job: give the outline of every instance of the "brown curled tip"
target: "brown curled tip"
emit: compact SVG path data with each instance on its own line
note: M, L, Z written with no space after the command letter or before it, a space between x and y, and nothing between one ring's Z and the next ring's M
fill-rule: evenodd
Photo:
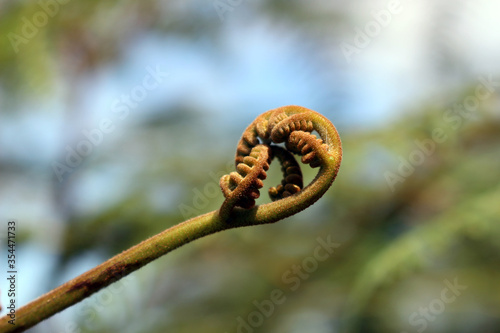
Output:
M269 195L274 202L283 202L286 197L288 205L292 205L291 198L305 198L304 203L297 203L297 207L291 211L301 210L314 202L326 191L333 181L340 166L342 152L340 138L333 124L326 118L317 112L298 106L286 106L265 112L258 117L247 127L238 144L235 157L236 171L222 177L220 183L225 199L218 214L227 219L234 207L246 209L252 209L255 205L255 201L260 195L259 191L263 186L263 180L267 177L266 172L273 157L279 159L283 176L282 182L278 186L269 188ZM321 167L317 177L307 186L309 190L305 192L300 166L292 154L300 155L302 163L308 164L312 167ZM284 215L283 210L285 206L281 205L278 211ZM277 146L283 142L285 147ZM315 132L320 136L318 137L311 132Z
M223 176L220 181L220 185L227 202L224 202L232 207L236 206L248 209L255 206L255 200L260 196L259 189L263 187L263 180L265 180L267 175L266 172L269 168L271 153L270 147L266 145L255 145L250 151L249 155L243 157L236 167L237 172L232 172L228 175Z

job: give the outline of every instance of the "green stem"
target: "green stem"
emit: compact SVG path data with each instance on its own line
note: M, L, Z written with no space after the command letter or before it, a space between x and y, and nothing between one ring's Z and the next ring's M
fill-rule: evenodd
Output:
M8 333L15 332L22 332L61 311L77 303L156 259L181 246L204 236L232 228L255 225L273 223L304 209L322 196L327 189L329 181L323 182L321 188L307 187L294 198L290 197L281 199L278 206L273 203L256 206L251 209L234 209L227 221L222 220L217 210L209 213L195 217L170 228L138 244L36 299L16 311L15 325L8 323L11 318L7 315L0 319L0 332ZM321 168L317 178L324 178L330 180L337 170L333 168Z
M17 310L15 318L15 325L8 323L11 318L7 315L0 318L0 332L21 332L29 328L76 303L80 302L87 297L165 254L181 246L201 237L226 229L234 227L221 221L216 211L193 218L170 228L150 238L119 254L105 262L60 286Z
M300 205L294 205L290 197L282 200L284 205L277 209L270 204L260 205L248 210L242 209L236 209L232 212L227 221L222 220L217 210L190 219L168 229L140 243L45 294L16 310L15 325L8 323L13 319L6 315L0 318L0 333L22 332L61 311L79 302L100 290L117 281L154 260L181 246L199 238L221 231L238 227L272 223L295 213ZM302 196L310 191L304 191ZM306 207L300 207L300 211Z

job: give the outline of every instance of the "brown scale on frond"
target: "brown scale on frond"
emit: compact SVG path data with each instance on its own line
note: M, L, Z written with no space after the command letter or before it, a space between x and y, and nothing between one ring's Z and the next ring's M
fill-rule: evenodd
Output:
M270 132L268 128L268 123L269 119L272 115L272 110L262 114L253 121L247 128L243 134L238 144L235 159L236 165L242 162L244 157L249 155L251 151L256 145L261 144L259 137L263 142L265 144L269 143Z
M256 123L255 128L257 135L265 141L267 141L269 138L270 132L268 128L268 124L269 122L267 119L263 118L258 122Z
M237 150L236 159L236 164L240 163L242 162L244 157L249 155L253 148L258 144L259 144L259 141L255 132L253 131L246 131L243 135L238 145Z
M300 191L303 187L303 179L301 170L299 165L294 157L291 153L284 149L278 146L273 146L273 157L276 157L280 161L282 173L284 178L279 186L269 188L269 195L273 202L274 201L287 197Z
M278 143L285 142L290 134L295 131L313 132L314 128L312 121L305 119L303 114L299 114L288 117L280 122L272 129L271 133L271 137L274 143Z
M294 131L289 135L288 140L286 144L287 149L302 156L301 161L304 163L309 165L314 168L320 166L322 162L317 153L322 149L325 153L328 149L328 145L322 142L324 141L318 138L313 134L307 132L299 131Z
M255 201L260 195L259 189L263 187L263 181L267 176L266 171L268 170L271 157L271 151L267 145L257 145L251 149L250 155L242 157L242 162L237 164L236 171L229 174L221 178L220 185L226 200L231 202L233 206L236 206L248 209L255 205Z
M280 110L278 110L274 112L270 118L268 124L268 132L271 133L272 131L276 126L276 125L289 117L286 113L287 112Z

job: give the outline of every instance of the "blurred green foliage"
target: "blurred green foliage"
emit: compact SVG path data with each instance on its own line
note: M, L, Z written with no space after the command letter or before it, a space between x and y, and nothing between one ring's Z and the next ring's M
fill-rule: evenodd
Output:
M496 332L500 324L500 186L500 131L499 92L495 92L473 112L455 113L461 123L448 122L444 113L473 94L478 82L462 81L460 90L418 105L382 126L362 130L339 126L345 155L337 180L323 199L306 211L277 224L227 231L190 244L134 273L120 292L102 292L34 328L31 332L63 332L72 321L80 332L243 332L242 320L255 332L416 332L418 328L432 332ZM53 206L54 217L61 221L58 240L39 238L40 227L22 231L20 241L44 247L57 242L56 262L50 287L54 287L67 268L91 252L103 260L187 218L180 207L185 204L200 214L220 207L222 194L201 201L196 209L195 197L218 185L210 173L225 174L237 141L246 124L239 121L245 115L229 110L223 114L225 131L205 126L215 106L189 104L189 92L186 99L147 118L128 125L119 138L97 151L61 183L56 182L48 163L2 158L0 166L4 178L43 179L45 205ZM25 99L35 100L54 95L58 85L64 85L65 114L61 115L64 125L73 128L79 121L78 101L82 96L79 81L121 59L141 36L158 34L193 41L208 39L215 49L224 49L222 38L223 25L211 4L149 1L90 1L62 4L52 19L26 44L19 44L19 52L14 52L8 37L0 39L0 87L5 97L1 111L16 117L16 106L22 106ZM341 12L332 13L298 2L268 1L233 10L251 11L286 25L295 22L303 33L318 34L321 28L335 29L350 19ZM21 34L25 18L40 12L38 3L16 2L1 5L0 32ZM456 300L427 319L419 311L441 297L441 289L456 278L468 287ZM103 180L116 172L125 176L112 187L83 193L78 192L97 173ZM341 245L323 262L314 257L319 240L329 238ZM273 305L272 315L266 316L257 304L266 304L274 290L282 290L285 302ZM92 206L78 202L86 194L101 196L103 190L107 199ZM423 157L404 177L397 168L417 155ZM442 142L430 141L436 128L442 130L446 138ZM273 185L279 181L276 169L266 182ZM388 181L388 172L399 176L398 181ZM318 266L305 271L312 257ZM427 142L428 153L415 142ZM306 170L306 177L313 178L316 170ZM339 120L349 116L339 113ZM254 110L256 115L267 110Z

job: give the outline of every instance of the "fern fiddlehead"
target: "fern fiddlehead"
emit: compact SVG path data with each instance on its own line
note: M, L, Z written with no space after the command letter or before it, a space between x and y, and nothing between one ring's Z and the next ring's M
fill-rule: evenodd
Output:
M237 147L235 162L237 171L222 177L220 183L225 199L219 212L222 219L229 219L232 213L240 221L242 216L249 215L257 217L260 223L270 223L296 213L312 204L322 196L332 183L336 176L341 163L342 151L340 138L333 124L326 118L320 114L307 108L296 106L285 106L266 112L258 117L244 132ZM273 203L255 207L255 199L259 197L259 189L263 187L263 181L266 177L266 172L273 157L277 157L281 164L284 178L281 185L270 188L269 193ZM304 189L300 167L291 153L300 155L302 163L309 164L312 168L320 167L318 174L312 182ZM265 155L260 156L260 160L256 158L258 152L264 151ZM284 142L286 149L276 145ZM241 211L240 208L252 210L246 213ZM319 134L319 138L312 134L313 130Z
M303 210L315 202L328 190L335 178L340 166L342 155L341 141L333 124L326 118L317 112L298 106L286 106L262 113L245 131L238 145L235 159L236 171L222 177L220 184L225 199L219 210L195 217L172 227L128 249L88 271L45 294L17 310L15 326L10 323L11 318L6 315L0 318L0 332L22 332L49 317L80 301L171 251L198 238L231 228L275 222ZM269 189L269 194L273 202L256 206L255 201L259 196L269 165L274 157L280 162L283 175L282 183ZM318 173L311 183L304 188L300 167L293 154L302 156L301 161L313 167L319 167ZM276 144L285 143L285 149ZM314 135L313 130L319 134L319 139Z

